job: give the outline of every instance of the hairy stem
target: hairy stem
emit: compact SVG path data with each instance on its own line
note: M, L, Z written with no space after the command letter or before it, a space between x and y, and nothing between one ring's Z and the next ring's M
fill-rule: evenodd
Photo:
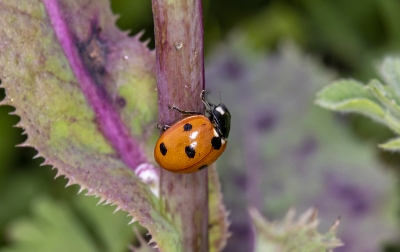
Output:
M174 105L184 110L199 111L205 111L199 96L204 87L203 30L201 0L152 0L155 30L159 108L159 124L166 124L170 125L181 118L180 114L167 107ZM207 169L191 174L176 174L163 170L161 172L160 198L172 222L180 234L182 251L208 251L208 171Z

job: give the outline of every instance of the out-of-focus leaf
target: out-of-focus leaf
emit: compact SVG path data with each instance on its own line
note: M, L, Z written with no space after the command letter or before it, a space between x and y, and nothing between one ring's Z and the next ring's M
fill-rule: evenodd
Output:
M257 209L253 208L249 208L249 212L256 230L256 243L255 252L270 252L293 251L305 252L316 251L327 251L332 252L334 248L344 245L340 241L336 236L336 232L340 221L334 223L326 234L322 234L318 232L317 228L319 224L318 215L318 211L315 209L310 209L298 217L297 221L294 220L295 216L295 211L290 209L283 221L268 221L261 215Z
M372 80L369 84L365 86L358 82L353 80L341 80L335 82L321 90L317 95L316 103L322 107L333 110L343 112L351 112L363 114L379 122L384 124L398 134L400 134L400 122L399 118L400 114L400 107L397 102L400 98L396 97L390 86L385 86L376 80Z
M393 91L393 87L384 85L379 81L377 80L371 80L369 84L366 87L371 93L382 105L384 107L388 110L388 112L392 113L398 117L400 116L400 97L396 95L397 94Z
M380 122L384 123L385 113L383 109L378 103L373 95L367 90L363 84L354 80L341 80L337 81L326 87L317 94L316 104L328 109L345 112L356 112L364 114Z
M0 251L5 252L43 252L58 251L62 252L79 251L92 252L99 251L95 243L91 238L88 232L70 210L66 204L57 204L46 198L40 198L33 202L32 211L33 215L31 219L23 219L13 222L10 233L11 239L16 243Z
M143 0L129 1L131 0L110 0L111 6L114 13L118 13L119 17L116 23L121 30L127 30L134 34L137 33L134 31L144 31L144 37L150 37L148 36L154 37L154 32L152 16L151 1ZM154 43L154 39L151 39L150 43Z
M45 164L51 164L59 170L58 175L65 175L69 180L69 184L79 183L82 190L87 188L87 194L98 196L107 203L115 204L148 229L160 248L170 248L173 252L179 241L178 236L171 224L164 218L157 198L137 175L144 174L157 182L157 172L147 158L146 153L151 153L156 134L155 130L157 107L155 85L155 64L154 53L141 43L138 36L130 38L115 27L115 18L111 13L108 1L65 1L45 0L29 2L3 1L0 11L0 59L0 78L6 91L6 99L1 103L14 106L21 119L18 125L28 134L27 146L32 146L38 150L38 155L45 157ZM92 250L91 245L80 244Z
M400 149L400 138L394 138L396 139L392 139L384 143L379 145L380 148L390 151L399 151Z
M40 251L44 252L57 251L126 251L134 236L132 227L126 224L129 219L124 212L120 212L112 215L113 208L109 206L95 206L96 199L82 196L75 197L73 202L74 210L64 202L55 202L46 197L37 197L32 204L32 216L19 219L10 225L10 233L13 243L0 251L13 251L17 252L28 251Z
M276 54L264 55L254 51L243 43L244 39L237 34L230 41L216 48L207 65L206 79L212 94L221 93L221 99L232 113L232 125L227 149L218 162L224 200L232 211L230 215L232 236L227 245L226 251L251 251L254 239L246 207L250 203L271 219L277 219L292 206L304 212L310 206L318 206L322 230L329 228L326 223L340 216L343 221L337 234L346 246L337 248L334 252L371 251L378 251L382 241L392 238L397 231L395 224L396 214L395 186L394 175L381 171L385 168L376 157L376 146L361 141L347 128L346 121L313 104L316 93L325 85L333 80L333 74L319 66L318 62L300 52L296 47L285 44ZM374 102L379 102L368 90L364 90L365 95Z
M41 177L31 169L27 171L21 172L16 172L6 177L6 180L3 180L0 184L0 226L3 227L9 224L18 216L26 213L30 203L30 199L34 198L38 194L43 193L47 189L49 189L46 184L42 177Z
M380 66L380 73L382 77L386 84L394 90L397 95L397 97L400 97L400 61L398 58L392 57L386 57L382 62Z
M8 114L14 109L10 107L2 106L0 108L0 137L1 141L0 148L0 181L2 178L3 172L7 170L12 168L14 162L17 158L18 152L14 148L10 148L9 146L18 144L21 139L20 135L21 129L12 128L10 127L18 122L18 118L14 117L10 117ZM1 100L1 93L0 98Z
M94 234L93 236L97 238L96 242L100 243L103 250L106 251L125 251L131 242L134 235L132 226L126 224L130 221L124 212L117 212L113 214L112 213L115 207L100 205L96 205L97 198L79 196L74 199L73 205L79 214L79 217L85 220L81 223L86 223Z
M356 112L370 117L384 124L396 133L400 135L400 97L398 94L399 88L400 58L387 57L383 62L381 66L381 75L388 85L383 85L379 80L371 80L369 84L365 86L354 81L343 81L335 82L328 86L318 93L316 103L321 106L328 109L346 112ZM372 101L373 99L367 95L373 95L377 101ZM366 93L367 90L370 94Z
M383 1L379 1L375 2L381 14L383 24L385 25L385 32L387 33L386 38L387 42L388 42L390 47L395 48L397 47L399 42L400 42L400 33L398 27L398 23L400 22L400 18L398 14L398 10L400 9L400 4L398 1L394 0L381 0Z
M313 25L311 36L316 36L314 42L311 43L319 42L318 46L326 47L323 49L350 65L355 65L360 61L360 57L365 55L365 45L363 42L362 34L358 28L353 25L350 15L343 15L341 8L341 6L331 1L317 1L301 0L301 6L307 13Z
M281 2L277 2L268 6L255 15L253 15L240 26L240 31L246 33L247 42L249 47L256 48L273 47L281 37L294 39L300 43L304 43L306 39L306 27L299 13L292 7L286 4L282 4ZM265 28L267 24L268 29Z

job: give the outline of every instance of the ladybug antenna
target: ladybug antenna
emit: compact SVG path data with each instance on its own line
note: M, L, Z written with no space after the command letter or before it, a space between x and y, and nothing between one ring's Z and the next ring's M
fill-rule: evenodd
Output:
M222 103L221 94L220 96L220 91L218 91L218 95L219 97L220 103Z

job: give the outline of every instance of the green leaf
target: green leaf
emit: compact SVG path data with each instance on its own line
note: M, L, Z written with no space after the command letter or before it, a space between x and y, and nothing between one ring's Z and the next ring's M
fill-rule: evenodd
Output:
M366 115L379 122L384 124L396 133L400 135L400 98L398 89L400 88L399 80L400 68L400 59L387 57L383 62L381 66L381 74L388 85L384 85L378 80L371 80L369 84L365 86L357 81L351 80L343 80L337 81L326 87L317 94L316 104L329 109L344 112L354 112Z
M306 25L295 7L288 6L287 4L284 4L277 2L266 6L265 8L260 10L245 21L239 28L242 32L246 34L246 42L250 48L260 48L271 47L275 45L276 41L283 37L303 42L307 39L305 29ZM265 29L265 24L268 24L268 29Z
M396 57L386 57L383 61L380 66L380 73L386 84L394 90L397 95L397 97L400 97L400 58Z
M96 205L97 198L79 196L74 199L73 204L78 216L83 219L85 223L89 226L94 235L93 235L102 246L105 251L126 251L127 246L132 242L133 232L133 227L126 224L130 221L125 212L122 211L112 214L114 207L102 205Z
M23 167L27 169L22 171L11 173L0 181L0 226L3 227L9 224L13 220L17 217L21 215L26 213L26 210L30 204L30 200L38 194L40 194L44 191L48 190L48 184L43 178L43 176L38 176L38 174L32 166L27 167Z
M337 111L346 112L355 112L363 114L368 116L382 123L385 123L384 116L385 118L385 112L373 95L369 92L363 84L354 80L339 80L326 87L320 91L317 95L316 104L322 107L333 110Z
M98 251L95 243L91 240L90 235L86 229L81 224L79 220L73 214L66 204L56 204L45 198L40 198L35 201L32 207L33 215L31 219L22 219L13 223L10 234L12 239L15 243L11 246L0 251L5 252L21 252L25 251L36 252L58 251L62 252L77 251L93 252Z
M368 89L372 95L386 108L395 115L399 117L400 115L400 105L399 107L400 102L399 97L394 92L392 87L383 85L380 81L376 80L371 80L369 84L366 87L367 91Z
M397 134L400 134L400 122L399 118L398 118L394 116L388 111L385 114L385 124L392 130Z
M400 149L400 138L394 138L396 139L392 139L384 143L379 145L380 148L390 151L399 151Z
M18 152L14 149L8 147L15 145L21 141L21 136L20 138L21 130L10 127L14 125L18 122L18 118L7 115L13 110L11 107L1 106L0 109L0 137L1 141L0 148L0 181L5 171L13 167L13 160L18 159Z
M126 224L129 219L124 212L120 212L115 214L111 214L113 210L111 206L95 206L96 199L91 197L85 197L82 195L73 199L73 207L65 202L58 201L54 201L47 197L43 196L36 197L32 204L32 214L28 217L21 218L10 225L9 231L12 241L11 245L4 248L0 251L13 251L17 252L30 251L39 251L43 252L60 251L109 251L122 252L126 250L134 235L132 227Z
M325 46L327 51L331 52L342 61L349 65L357 65L361 61L359 57L365 57L363 53L366 49L363 36L359 28L354 25L351 15L347 15L342 12L346 9L340 3L328 1L316 1L302 0L298 2L303 10L310 15L306 16L311 19L312 24L315 31L310 34L314 40L317 40ZM352 14L353 14L355 11L353 9Z
M287 214L284 220L271 222L267 220L254 208L250 208L249 212L256 230L256 252L268 252L291 251L307 252L312 251L331 251L335 248L343 245L341 241L336 236L336 231L339 224L339 220L334 223L326 234L322 234L317 231L317 227L319 223L318 216L318 211L315 209L310 209L300 216L297 221L294 221L295 214L294 210L290 210Z

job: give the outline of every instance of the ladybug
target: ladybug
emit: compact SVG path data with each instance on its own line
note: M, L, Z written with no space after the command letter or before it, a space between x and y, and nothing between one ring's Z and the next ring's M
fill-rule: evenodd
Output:
M186 116L171 126L165 125L161 127L165 131L160 137L157 142L154 149L154 156L156 161L162 168L175 173L191 173L205 168L214 162L225 150L230 129L231 117L230 113L224 104L214 105L205 100L205 95L203 90L200 97L205 106L206 116L198 112L190 111L184 111L175 106L170 107L185 116Z

